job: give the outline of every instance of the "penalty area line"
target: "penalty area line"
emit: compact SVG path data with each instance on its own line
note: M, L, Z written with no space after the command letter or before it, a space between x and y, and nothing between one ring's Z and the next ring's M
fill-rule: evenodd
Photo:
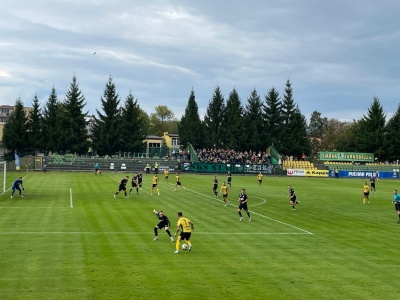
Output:
M314 235L313 234L313 233L298 227L281 221L265 216L256 212L248 210L250 211L250 212L259 216L270 220L284 225L289 226L298 230L302 231L306 234Z
M252 214L255 214L261 217L281 224L284 225L294 228L303 232L303 234L308 234L313 235L313 233L311 232L296 226L280 221L266 216L256 212L249 210ZM205 197L208 198L216 200L220 202L224 202L223 201L217 198L212 197L207 195L205 195L197 191L190 189L189 191L196 193ZM267 201L263 202L252 206L263 204ZM256 198L263 199L259 197L258 197L254 197Z

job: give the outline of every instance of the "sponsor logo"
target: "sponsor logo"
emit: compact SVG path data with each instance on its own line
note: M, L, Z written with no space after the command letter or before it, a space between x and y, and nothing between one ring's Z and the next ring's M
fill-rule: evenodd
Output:
M303 169L287 169L287 175L290 176L305 176L305 170Z
M306 170L306 176L321 177L328 177L329 175L329 170Z

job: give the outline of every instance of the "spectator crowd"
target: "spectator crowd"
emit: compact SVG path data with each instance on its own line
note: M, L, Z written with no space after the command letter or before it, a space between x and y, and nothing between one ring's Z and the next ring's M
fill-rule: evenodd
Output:
M259 151L251 151L253 150L245 151L237 151L230 149L217 149L215 148L211 149L207 149L197 149L196 154L200 162L209 163L227 163L250 164L270 164L271 160L270 155L265 152Z

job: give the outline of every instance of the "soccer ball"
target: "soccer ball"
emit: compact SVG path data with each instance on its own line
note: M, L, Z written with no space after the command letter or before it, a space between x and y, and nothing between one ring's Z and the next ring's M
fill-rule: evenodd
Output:
M183 244L182 246L182 250L187 250L188 249L188 245L187 244Z

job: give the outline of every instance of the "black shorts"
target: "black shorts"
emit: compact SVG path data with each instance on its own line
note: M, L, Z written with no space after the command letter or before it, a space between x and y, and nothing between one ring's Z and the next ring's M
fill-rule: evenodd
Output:
M247 202L243 203L240 203L238 207L238 209L243 210L241 209L245 210L248 210L247 203Z
M132 182L132 186L133 188L138 186L139 185L135 182Z
M160 229L167 227L168 227L168 222L162 221L160 221L156 226Z
M217 190L218 189L218 185L213 185L213 190Z
M152 188L156 188L157 186L157 184L152 184Z
M296 196L292 196L290 199L291 202L296 202L296 198L298 198Z
M262 181L262 180L258 180L258 181L261 185Z
M371 188L375 188L375 183L371 183Z
M168 179L169 177L170 176L165 176L165 179Z
M123 191L121 190L126 191L126 186L124 185L120 185L118 189L118 191Z
M369 195L369 192L364 192L364 195L367 196Z
M226 194L221 195L225 198L229 197L228 196L227 192Z
M395 203L395 209L396 211L400 211L400 203Z
M177 184L175 185L181 186L181 182L179 181L175 183Z
M191 236L191 232L181 232L180 236L180 240L184 240L189 241Z

